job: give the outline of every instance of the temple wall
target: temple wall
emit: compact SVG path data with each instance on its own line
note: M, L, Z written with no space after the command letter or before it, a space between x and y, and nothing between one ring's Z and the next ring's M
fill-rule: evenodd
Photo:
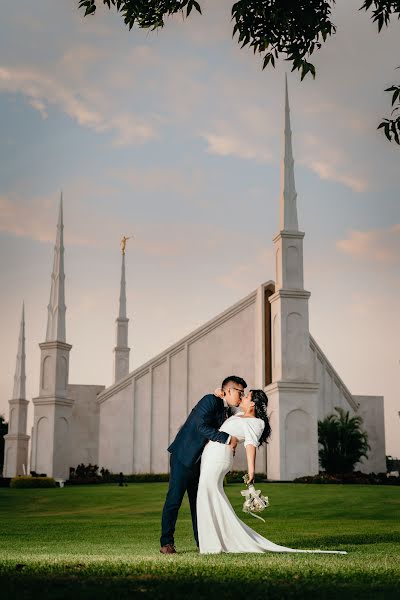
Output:
M384 400L382 396L352 395L310 334L310 345L312 353L315 380L320 384L318 395L318 420L322 420L327 416L335 413L335 407L340 407L354 415L360 415L363 420L362 429L368 433L368 440L371 447L368 457L356 465L355 470L360 470L365 473L386 471L384 413Z
M235 374L244 378L250 387L255 386L256 356L256 322L259 312L255 310L256 292L241 301L129 375L126 380L107 389L98 399L100 411L100 444L99 463L114 471L128 473L169 472L169 454L166 450L195 404L206 394L218 387L225 376ZM234 468L245 469L247 464L243 447L236 454ZM264 470L265 459L259 458L258 468ZM124 389L120 390L121 385L125 385ZM124 445L119 444L124 439Z
M349 410L351 415L356 412L358 407L352 395L325 355L312 336L310 334L310 342L311 358L313 366L314 380L319 384L318 397L318 420L322 420L327 416L335 412L335 407L340 407L345 410Z
M135 473L164 473L169 471L169 456L167 448L195 404L207 393L212 392L226 375L235 374L245 378L249 387L264 387L268 379L263 380L271 350L267 334L264 296L265 286L261 288L127 376L123 381L113 385L98 396L100 417L99 426L99 453L98 464L114 472ZM315 431L315 423L333 412L337 405L353 414L362 414L374 449L368 461L360 469L383 470L384 451L383 404L382 398L354 397L350 392L316 342L310 334L312 370L317 387L302 394L302 404L296 408L299 412L290 413L292 391L280 392L276 408L278 418L272 434L281 438L276 479L294 478L302 471L295 461L301 457L295 453L310 451L310 468L313 473L317 471L318 447L315 435L307 434L308 429ZM268 449L265 445L257 454L256 471L265 472ZM234 460L234 469L246 469L245 448L240 447ZM274 412L274 393L270 384L267 389L271 393L270 408ZM269 467L268 476L273 476L274 469ZM270 450L270 464L275 461Z
M386 472L385 426L384 421L384 398L381 396L373 396L357 395L353 397L359 405L358 413L363 419L362 429L368 433L368 442L371 448L368 453L368 459L364 458L357 464L355 468L365 473L375 472L376 473Z
M100 467L104 467L115 473L123 472L128 473L133 473L133 385L131 379L114 387L114 393L107 400L99 405L99 450L98 463Z
M99 464L98 448L99 442L99 407L97 401L97 397L100 392L104 390L104 386L96 385L78 385L70 384L68 387L68 398L74 400L72 408L72 417L69 434L70 436L70 453L69 466L76 468L79 463L90 464Z

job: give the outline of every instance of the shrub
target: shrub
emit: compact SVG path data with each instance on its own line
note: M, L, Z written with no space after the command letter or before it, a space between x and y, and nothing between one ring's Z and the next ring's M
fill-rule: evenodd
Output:
M105 469L105 472L102 476L98 475L91 477L83 477L71 476L65 485L99 484L104 483L120 483L120 475L117 473L111 473ZM123 483L168 482L169 480L169 473L163 473L155 474L147 473L141 474L133 474L123 475Z
M121 475L118 473L112 473L102 467L100 470L101 475L95 474L83 465L81 465L80 472L82 476L78 476L78 469L70 469L70 477L66 484L67 485L99 484L104 483L121 483ZM169 482L169 473L142 473L140 474L123 474L122 479L123 483L140 483ZM243 483L243 476L246 471L233 471L227 474L225 481L228 483ZM257 482L263 482L267 481L265 473L257 473L255 477Z
M294 483L305 483L328 484L361 484L384 485L400 485L400 477L388 477L386 473L377 473L379 474L372 473L366 474L359 471L342 474L330 474L326 472L319 472L317 475L300 477L294 480Z
M368 443L368 433L361 431L362 419L359 415L350 417L349 412L339 407L334 407L338 415L333 414L328 416L322 421L318 421L318 442L322 447L319 451L319 461L321 466L326 472L332 474L343 473L351 473L356 465L363 457L367 458L370 447Z
M56 487L56 483L54 479L50 477L39 477L23 476L19 476L11 479L10 486L12 488L52 488Z
M225 482L228 483L239 483L244 484L243 477L247 472L248 471L230 471L225 477ZM265 482L267 482L267 477L265 473L256 473L255 475L255 479L256 483Z

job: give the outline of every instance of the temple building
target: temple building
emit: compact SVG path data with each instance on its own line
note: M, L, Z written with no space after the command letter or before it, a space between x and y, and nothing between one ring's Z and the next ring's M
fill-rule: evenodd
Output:
M72 346L67 342L66 323L62 196L60 202L45 342L39 344L41 350L39 395L32 399L34 418L31 435L29 470L60 478L68 478L70 467L91 462L115 472L132 473L166 473L169 469L169 455L166 449L192 408L204 394L214 390L226 375L237 374L246 380L250 388L263 388L268 396L272 433L269 443L258 451L256 471L266 473L270 480L292 480L296 477L318 473L318 421L333 413L340 406L352 415L361 415L371 448L369 456L356 467L365 472L381 472L386 470L385 453L384 404L382 396L362 396L351 393L309 330L309 291L304 287L303 250L304 231L299 230L287 82L285 86L284 128L281 177L279 230L273 239L275 258L275 278L262 283L241 300L135 370L129 371L128 321L126 304L125 237L122 246L121 281L114 353L114 383L106 389L103 385L76 385L69 383L69 356ZM26 428L28 402L25 397L24 313L22 314L13 397L10 401L10 427L5 446L5 477L27 471L29 438ZM246 459L241 447L234 458L234 469L246 469ZM235 341L239 338L241 342L239 350Z

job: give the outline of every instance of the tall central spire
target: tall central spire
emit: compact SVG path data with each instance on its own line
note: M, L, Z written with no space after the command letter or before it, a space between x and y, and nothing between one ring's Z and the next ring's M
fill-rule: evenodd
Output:
M24 305L23 303L18 346L15 374L14 378L13 399L17 399L26 400L26 387L25 346L25 316Z
M51 278L51 285L50 300L48 306L48 317L46 335L46 341L57 341L66 342L66 336L65 315L66 311L65 300L65 290L64 283L65 279L64 266L63 215L63 197L61 192L58 218L56 242L54 250L54 255L53 270Z
M288 93L287 77L285 74L285 100L284 123L284 147L281 165L281 180L280 203L280 229L288 231L298 231L297 205L296 204L297 195L295 187L294 167L294 163L292 147L292 135L290 123L290 113Z

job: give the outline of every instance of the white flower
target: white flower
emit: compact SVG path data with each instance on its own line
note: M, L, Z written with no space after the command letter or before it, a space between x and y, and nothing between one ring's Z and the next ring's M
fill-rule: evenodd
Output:
M241 491L241 495L245 497L245 500L243 506L243 512L249 513L256 517L262 519L253 513L263 512L262 511L269 506L269 502L268 497L261 495L261 490L255 490L254 485L250 485L246 490Z

